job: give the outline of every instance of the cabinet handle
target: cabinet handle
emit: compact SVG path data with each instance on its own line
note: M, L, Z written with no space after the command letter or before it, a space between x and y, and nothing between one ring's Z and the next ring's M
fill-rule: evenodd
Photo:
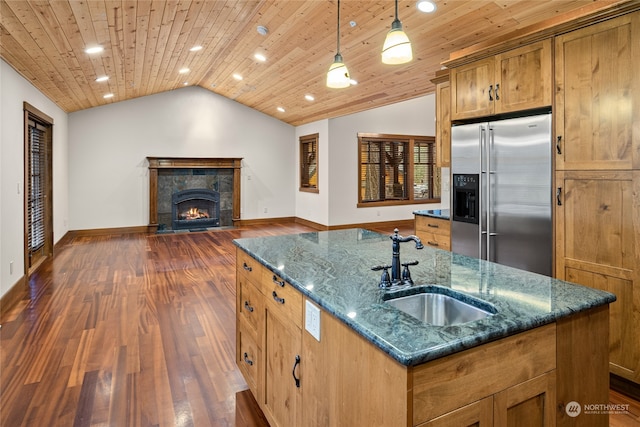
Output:
M274 290L272 293L273 299L277 302L281 304L284 304L286 299L278 297L277 293Z
M254 310L254 308L250 305L248 301L245 300L244 305L245 309L250 312L253 312Z
M245 352L244 355L244 362L251 366L252 366L254 362L250 359L248 357L248 353Z
M436 242L428 241L427 243L432 246L436 246L436 247L440 245Z
M274 283L281 287L283 287L285 286L285 282L284 280L280 281L276 275L273 275L272 280Z
M296 355L295 360L295 362L293 366L292 374L297 388L300 388L300 380L296 375L296 369L297 367L300 363L300 356L298 355Z
M562 206L562 202L560 197L561 197L562 188L560 187L557 188L556 196L557 200L557 204L558 206Z
M557 154L560 155L562 154L561 145L560 145L562 137L560 134L558 137L557 135L557 142L556 144Z
M489 97L489 101L493 101L492 90L493 92L493 85L490 85L489 88L489 93L488 91Z
M499 90L500 88L499 84L496 84L495 87L495 98L496 100L500 100L499 94Z
M427 226L433 228L439 228L439 225L435 224L428 223Z
M252 270L252 268L246 264L246 262L243 263L243 268L248 271L251 272Z

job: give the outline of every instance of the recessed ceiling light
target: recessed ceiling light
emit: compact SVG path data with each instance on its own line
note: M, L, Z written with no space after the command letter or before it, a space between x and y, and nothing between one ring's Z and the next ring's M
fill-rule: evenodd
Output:
M179 70L180 75L181 74L185 74L191 71L190 70L189 68L183 68Z
M308 94L306 96L305 94L305 99L309 101L314 101L315 99L312 95Z
M416 4L416 6L421 12L430 13L434 12L436 10L436 6L434 2L427 0L418 0Z
M196 45L189 49L191 52L195 52L201 50L202 50L203 47L199 45Z
M255 59L259 61L264 62L266 61L266 57L262 54L258 53L257 52L254 56Z
M277 107L277 110L280 112L284 113L285 111L286 110L282 107Z
M106 94L102 97L105 99L113 98L114 96L114 94L113 93L110 93Z
M264 36L268 34L268 30L267 27L261 25L257 27L257 31L259 34Z
M185 86L188 86L189 84L189 83L185 81L184 83L183 81L183 85Z
M103 52L104 48L101 46L94 46L85 49L85 53L90 54L94 54L98 53Z
M231 76L233 76L233 78L239 81L243 80L243 77L239 74L235 73Z
M103 82L108 80L110 78L107 76L99 76L101 77L97 77L95 81L98 82Z

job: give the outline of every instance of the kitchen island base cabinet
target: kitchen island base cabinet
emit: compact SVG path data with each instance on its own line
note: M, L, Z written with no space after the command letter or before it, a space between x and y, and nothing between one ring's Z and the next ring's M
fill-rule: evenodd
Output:
M413 366L404 366L351 328L347 323L320 309L320 341L303 329L304 299L302 293L263 266L253 264L249 274L239 262L237 271L237 287L247 286L246 277L259 277L258 325L254 335L246 318L257 311L248 309L243 298L237 298L237 363L251 390L272 427L361 425L392 427L462 425L495 426L526 426L535 421L537 426L579 426L608 427L608 415L586 415L575 418L568 417L564 406L570 402L606 404L608 389L608 304L560 319L555 322ZM246 363L244 353L250 354L255 335L256 365ZM238 259L244 256L238 248Z

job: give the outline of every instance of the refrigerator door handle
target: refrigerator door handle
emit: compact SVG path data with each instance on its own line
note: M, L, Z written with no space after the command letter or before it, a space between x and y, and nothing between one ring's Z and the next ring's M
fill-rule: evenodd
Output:
M486 150L486 130L484 125L480 125L480 157L479 155L480 168L479 203L479 214L478 228L479 232L478 241L478 258L482 259L486 259L486 256L483 256L483 235L485 240L488 240L487 232L485 228L486 225L484 219L486 215L486 202L485 198L487 194L485 191L485 187L487 180L487 169L485 168L486 156L485 158Z
M491 252L491 236L495 236L495 233L491 232L492 199L491 182L491 176L496 172L492 170L491 154L493 149L494 135L493 127L489 124L488 131L489 129L488 141L486 144L484 155L486 156L487 172L488 170L486 183L487 187L486 192L486 225L485 227L487 235L486 242L486 260L492 261Z

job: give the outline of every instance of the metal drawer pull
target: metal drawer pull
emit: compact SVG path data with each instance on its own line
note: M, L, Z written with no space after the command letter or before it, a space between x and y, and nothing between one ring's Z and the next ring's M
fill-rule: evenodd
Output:
M278 297L277 293L274 290L272 293L273 299L277 302L281 304L284 304L286 299Z
M489 101L493 101L492 90L493 92L493 85L491 85L490 84L488 93L489 97Z
M557 188L556 196L557 200L557 204L558 206L562 206L561 196L562 188L560 187Z
M427 226L433 228L439 228L439 225L438 224L434 224L428 223Z
M248 301L245 300L244 305L245 309L250 312L252 312L254 311L254 307L251 306Z
M557 142L556 144L557 154L560 155L562 154L561 145L560 145L562 137L560 134L558 137L557 135Z
M276 284L281 287L283 287L285 286L285 282L284 280L280 281L276 275L273 275L272 281Z
M244 355L244 362L251 366L252 366L254 362L250 359L248 357L248 353L245 352Z
M427 243L432 246L439 246L439 243L430 241L427 242Z
M296 354L295 361L292 372L293 377L297 388L300 388L300 380L297 376L296 378L296 369L297 367L300 363L300 356Z
M246 264L246 262L243 263L243 268L248 271L251 272L252 270L252 268Z
M501 85L497 84L495 86L495 98L496 100L500 100L499 92L500 86Z

